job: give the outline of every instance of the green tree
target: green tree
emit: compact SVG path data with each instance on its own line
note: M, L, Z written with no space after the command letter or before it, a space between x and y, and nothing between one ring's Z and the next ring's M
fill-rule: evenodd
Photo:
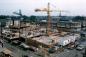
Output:
M30 22L32 23L36 23L36 16L30 16Z
M84 17L82 16L75 16L73 19L73 21L83 21L84 19Z

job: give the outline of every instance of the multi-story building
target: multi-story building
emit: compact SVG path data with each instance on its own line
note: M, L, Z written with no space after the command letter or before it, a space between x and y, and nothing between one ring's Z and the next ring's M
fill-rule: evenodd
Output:
M68 21L60 21L58 24L58 29L63 30L61 31L66 31L77 32L81 30L81 23L80 22Z

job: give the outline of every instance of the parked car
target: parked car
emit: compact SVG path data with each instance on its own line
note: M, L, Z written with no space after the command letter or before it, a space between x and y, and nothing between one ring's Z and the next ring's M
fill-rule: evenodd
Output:
M30 45L29 50L35 52L37 49L35 47L31 46Z
M32 46L28 46L27 44L23 43L22 42L19 46L25 50L29 50L35 52L37 49L36 48Z
M75 48L78 50L82 50L86 47L83 45L79 45Z
M75 48L75 45L71 45L71 46L66 47L71 50Z
M18 40L14 40L13 39L12 44L16 45L20 45L21 43L22 42Z
M73 42L69 44L67 48L72 50L73 49L75 48L75 42L74 44Z
M28 57L28 55L22 55L22 57Z
M51 53L52 53L56 52L56 50L52 48L49 48L48 52Z
M57 52L56 51L60 48L57 46L53 46L55 47L49 48L48 52L51 53Z
M19 46L25 50L29 49L30 46L26 45L25 43L21 43Z

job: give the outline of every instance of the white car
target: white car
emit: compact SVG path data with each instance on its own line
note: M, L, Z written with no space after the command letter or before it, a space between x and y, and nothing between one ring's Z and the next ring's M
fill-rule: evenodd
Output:
M25 50L35 51L34 52L36 51L36 48L31 46L26 45L28 44L22 43L21 42L20 47L21 47Z
M25 49L29 49L30 46L26 45L25 43L21 43L20 46L21 47Z
M78 50L82 50L86 47L84 45L80 45L75 48Z

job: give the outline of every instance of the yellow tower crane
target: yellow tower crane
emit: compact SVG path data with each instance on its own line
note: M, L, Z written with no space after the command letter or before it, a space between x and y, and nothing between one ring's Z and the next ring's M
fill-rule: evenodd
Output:
M47 34L48 36L52 34L51 29L51 21L50 12L59 12L59 16L61 16L61 12L65 12L66 11L58 10L51 10L50 7L50 3L48 3L47 8L41 9L35 9L35 12L41 12L39 11L46 12L47 12L48 17L47 24Z
M50 24L51 24L50 12L52 12L52 10L50 10L50 4L49 2L47 8L41 9L37 9L35 10L36 12L41 11L47 12L48 18L47 25L48 23L47 30L47 35L49 36L51 33L51 28L50 30L51 26Z

